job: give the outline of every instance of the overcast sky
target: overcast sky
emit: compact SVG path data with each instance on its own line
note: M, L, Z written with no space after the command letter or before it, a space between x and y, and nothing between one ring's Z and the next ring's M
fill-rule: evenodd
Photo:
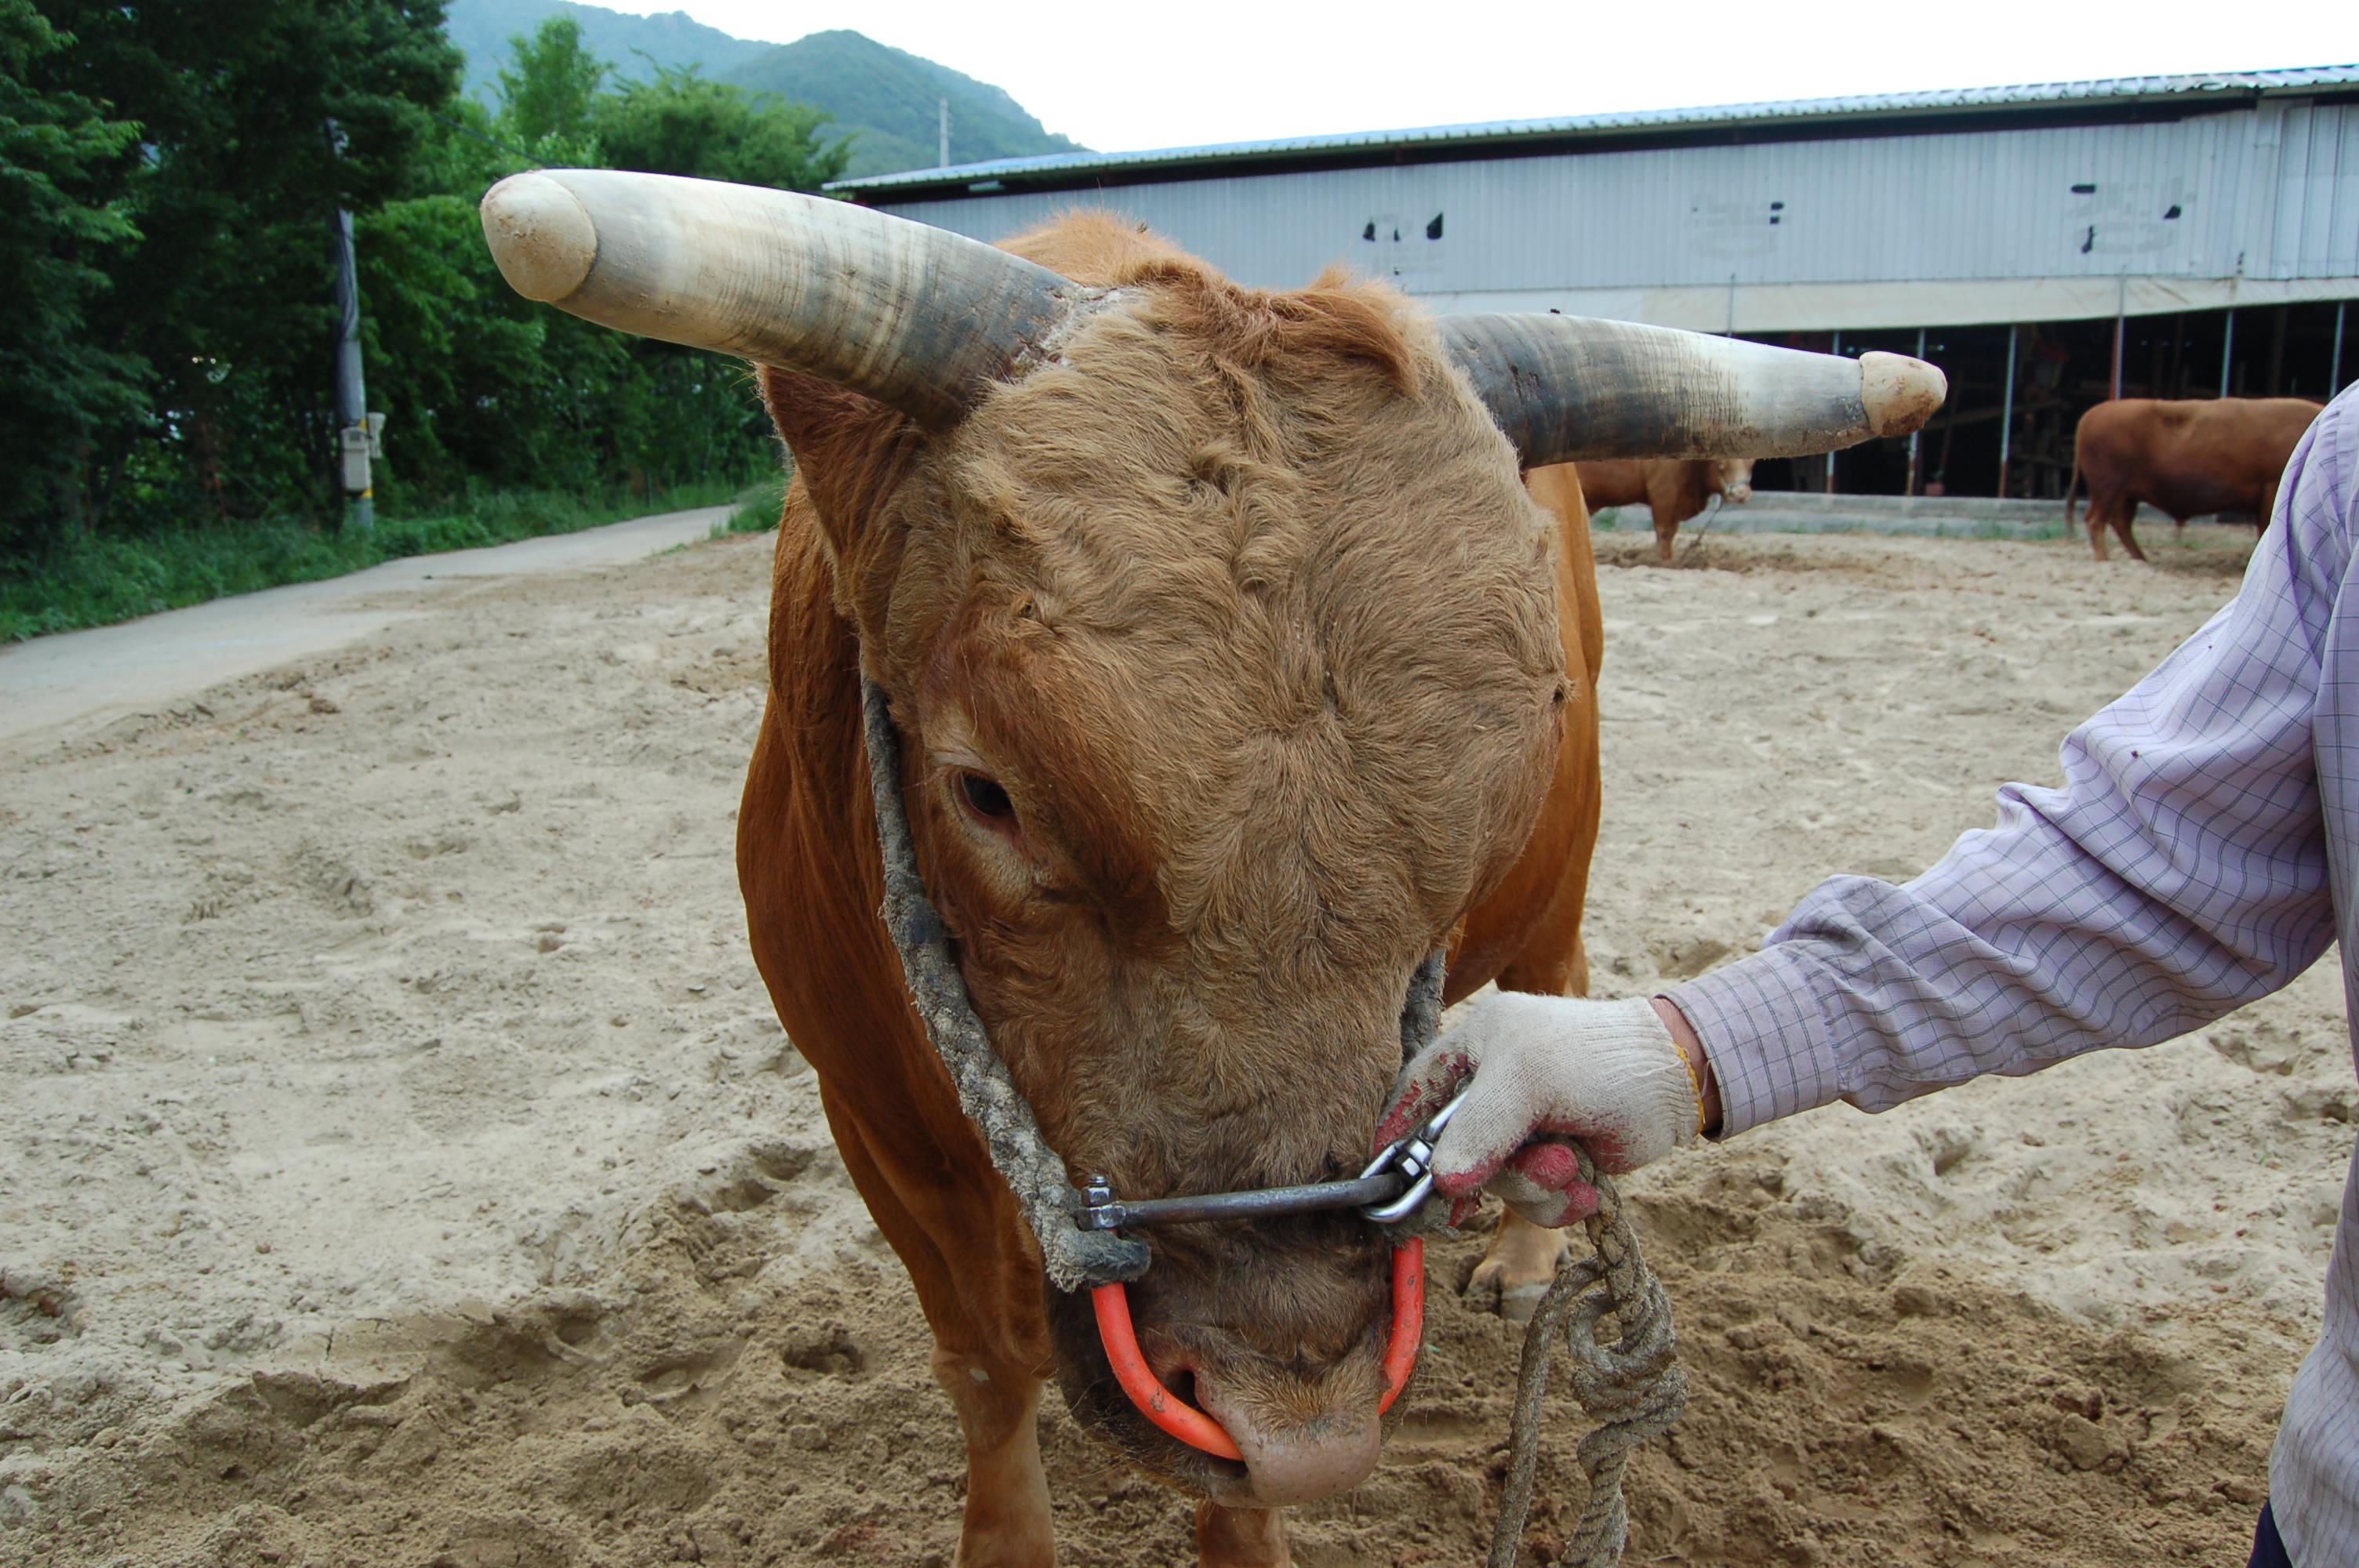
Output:
M1051 130L1106 151L1486 120L1919 89L2344 63L2359 60L2359 5L2348 0L1992 0L1888 7L1834 0L1624 0L1610 5L1438 2L1364 5L1238 0L1040 5L950 0L603 0L613 8L643 14L677 9L741 38L789 41L812 31L846 27L1006 88Z

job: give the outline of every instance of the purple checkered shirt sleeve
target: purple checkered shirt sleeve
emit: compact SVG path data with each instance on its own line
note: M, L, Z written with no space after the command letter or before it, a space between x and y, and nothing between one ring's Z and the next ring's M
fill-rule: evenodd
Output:
M2062 746L2063 787L2003 786L1995 828L1965 833L1936 866L1902 887L1855 875L1831 879L1809 895L1755 956L1669 993L1704 1040L1721 1089L1729 1133L1840 1098L1873 1111L1987 1073L2023 1074L2092 1048L2151 1044L2177 1036L2283 985L2318 957L2335 935L2328 850L2312 756L2321 657L2350 554L2349 399L2338 406L2344 441L2309 441L2287 483L2279 512L2311 510L2299 525L2267 532L2237 598L2132 689L2071 733ZM2341 460L2319 466L2317 447Z
M2318 418L2288 469L2276 514L2234 600L2129 692L2066 738L2061 789L2005 785L1995 828L1965 834L1933 869L1901 887L1855 876L1832 879L1810 893L1757 955L1669 993L1702 1038L1723 1090L1725 1130L1733 1132L1839 1098L1873 1110L1986 1073L2022 1074L2092 1048L2155 1044L2286 984L2339 936L2345 955L2345 1007L2354 1013L2350 956L2359 937L2359 591L2352 543L2359 535L2359 387ZM2294 1379L2270 1461L2270 1505L2296 1563L2359 1563L2359 1161L2354 1163L2328 1267L2322 1336Z

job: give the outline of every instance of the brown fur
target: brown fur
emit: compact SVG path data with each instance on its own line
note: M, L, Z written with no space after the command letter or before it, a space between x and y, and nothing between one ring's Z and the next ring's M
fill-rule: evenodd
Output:
M2085 474L2089 489L2088 534L2096 559L2106 559L2104 531L2109 526L2133 558L2146 560L2131 527L2139 503L2151 504L2182 524L2192 516L2228 512L2248 514L2261 529L2267 526L2286 463L2321 406L2300 398L2194 400L2119 399L2097 405L2083 415L2076 429L2074 472L2067 494L2067 525L2073 524L2074 492Z
M1679 526L1701 514L1714 495L1727 496L1733 489L1748 495L1753 464L1750 460L1631 460L1557 464L1535 470L1526 477L1536 500L1563 517L1567 492L1572 490L1591 512L1602 507L1646 504L1650 508L1659 560L1669 564Z
M1452 995L1509 972L1556 989L1579 982L1578 918L1597 810L1593 678L1599 633L1585 524L1560 533L1518 486L1514 457L1411 307L1386 288L1330 276L1298 293L1248 291L1131 226L1087 215L1028 234L1009 247L1080 281L1125 290L1026 380L993 389L961 428L931 438L861 396L802 377L766 372L766 395L799 465L779 535L770 642L772 689L741 813L739 860L755 954L790 1035L815 1067L846 1165L918 1288L970 1446L965 1561L1045 1562L1049 1519L1029 1426L1038 1379L1055 1367L1076 1414L1148 1466L1234 1505L1253 1504L1238 1472L1157 1433L1110 1387L1084 1301L1045 1293L1031 1243L909 1008L880 925L875 839L857 733L862 650L903 731L912 834L977 1008L1067 1165L1145 1197L1355 1173L1397 1061L1397 1012L1419 958L1453 939ZM1152 1232L1158 1260L1131 1298L1149 1360L1290 1454L1332 1425L1372 1421L1386 1297L1381 1240L1356 1218L1329 1217ZM967 773L996 779L1016 804L1013 820L977 818L957 794ZM1199 1531L1207 1543L1266 1539L1242 1518Z

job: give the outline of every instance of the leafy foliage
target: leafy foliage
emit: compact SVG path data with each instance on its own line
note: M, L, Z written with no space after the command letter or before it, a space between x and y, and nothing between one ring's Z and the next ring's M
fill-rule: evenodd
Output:
M538 144L550 137L587 137L598 92L613 68L593 57L584 46L578 23L562 17L545 22L533 38L518 36L510 40L515 69L498 71L506 126L526 145Z
M611 167L681 174L788 189L812 189L842 173L847 155L843 148L821 146L819 135L828 117L823 110L755 96L742 87L704 80L694 70L666 67L649 82L631 82L599 106L594 126Z
M339 207L370 209L394 191L433 126L427 109L450 96L460 61L441 37L440 0L179 0L173 5L123 5L100 0L38 0L47 21L74 42L27 59L23 89L54 103L75 98L137 125L137 139L87 172L88 200L117 213L128 231L121 242L83 254L106 282L83 296L77 346L141 370L136 398L116 398L81 444L62 493L0 495L10 544L48 543L65 529L137 526L159 517L252 518L276 510L321 511L328 503L329 216Z
M137 126L114 118L79 92L32 84L31 68L71 44L25 0L0 0L0 292L11 304L0 319L0 495L16 499L0 503L0 548L69 503L77 460L98 427L136 409L145 367L134 357L109 351L86 333L86 307L109 286L98 257L139 237L128 216L109 196L110 174L136 139Z

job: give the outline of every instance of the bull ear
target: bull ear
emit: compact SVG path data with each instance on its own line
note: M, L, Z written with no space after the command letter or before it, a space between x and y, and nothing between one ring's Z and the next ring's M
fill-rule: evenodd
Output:
M907 415L873 399L812 375L766 368L759 373L763 398L777 428L794 454L797 481L811 507L835 562L851 578L864 577L873 565L877 531L871 525L926 440L926 432Z
M1528 468L1579 460L1799 456L1840 449L1873 437L1900 436L1921 427L1946 396L1946 380L1936 367L1910 357L1874 352L1854 360L1630 323L1553 315L1462 315L1439 322L1445 344Z
M568 169L523 173L500 181L482 201L484 232L504 276L520 294L629 333L731 353L759 364L809 373L893 407L931 429L953 426L991 382L1016 373L1090 292L1040 266L963 236L836 201L773 189L624 171Z

